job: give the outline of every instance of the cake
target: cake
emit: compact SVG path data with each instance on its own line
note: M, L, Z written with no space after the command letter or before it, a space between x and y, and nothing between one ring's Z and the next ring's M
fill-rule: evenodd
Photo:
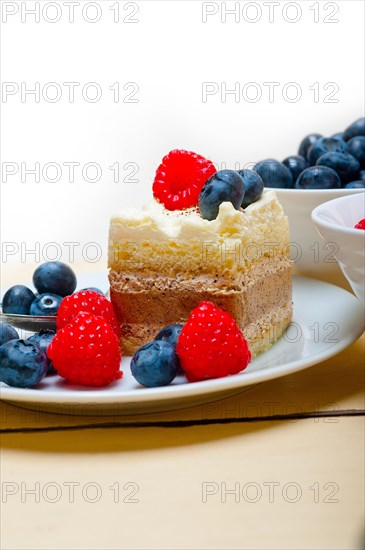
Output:
M266 350L284 333L292 319L291 262L289 256L289 230L287 218L273 190L265 190L260 199L243 209L236 209L230 201L220 203L218 216L214 220L203 219L197 206L169 211L157 200L153 199L141 209L126 208L113 216L110 223L108 262L109 267L110 297L121 325L121 347L124 354L131 355L142 345L154 339L157 332L166 325L185 322L191 311L203 300L212 302L233 316L247 340L253 356Z

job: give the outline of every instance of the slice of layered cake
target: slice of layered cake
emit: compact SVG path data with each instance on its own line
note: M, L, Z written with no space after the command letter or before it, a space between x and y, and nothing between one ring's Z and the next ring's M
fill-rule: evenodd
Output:
M248 184L242 193L237 195L237 186L230 186L233 174L217 183L220 173L214 169L208 180L214 191L209 191L206 170L202 176L203 182L197 184L190 197L184 196L184 201L159 201L159 194L154 185L155 199L140 209L126 209L111 218L109 240L110 296L121 325L121 348L126 355L133 354L137 348L153 339L159 330L169 324L185 322L194 308L202 301L209 301L231 314L244 334L253 355L266 350L281 336L289 324L292 316L291 263L289 257L289 236L288 221L274 191L267 190L256 200L243 209L239 205L244 204L243 194L255 196ZM194 178L189 180L187 188L191 190ZM243 183L245 178L235 172ZM166 173L167 156L163 164ZM209 200L203 200L205 191ZM157 176L162 177L160 166ZM222 192L218 185L225 186Z

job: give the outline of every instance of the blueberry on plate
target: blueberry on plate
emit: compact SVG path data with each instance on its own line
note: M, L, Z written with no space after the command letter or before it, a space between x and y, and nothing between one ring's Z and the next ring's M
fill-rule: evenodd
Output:
M175 349L172 345L165 341L161 340L154 340L138 349L135 353L131 361L131 372L135 379L142 385L148 387L156 387L168 385L173 381L177 374L179 366L179 360L176 354Z
M5 323L1 322L0 325L0 346L9 341L15 339L19 339L19 335L15 329L11 326Z
M322 137L317 140L310 148L308 152L308 160L310 165L315 165L318 158L324 154L330 152L347 152L347 145L344 141L340 139L327 137L325 138Z
M55 335L55 331L47 329L42 329L37 333L28 338L27 341L32 343L36 345L45 353L47 360L48 367L47 374L52 374L57 373L53 366L53 364L47 355L47 349L53 339Z
M7 314L11 314L28 315L29 313L30 307L35 298L35 295L30 289L23 285L16 285L8 289L3 298L2 303L2 309L3 313Z
M154 340L160 340L165 341L170 344L176 349L177 342L183 328L183 324L171 324L161 329L156 336ZM180 361L178 360L179 365L178 368L178 374L183 374L184 372L180 365Z
M282 163L289 169L292 175L293 182L295 182L302 171L309 167L309 162L305 157L298 155L294 155L288 157L284 159Z
M233 170L221 170L211 176L204 185L200 193L198 202L201 215L205 219L212 220L217 218L219 211L219 206L224 202L231 202L234 208L238 210L241 206L244 197L245 191L244 183L242 178L238 172Z
M348 141L352 138L358 136L365 136L365 117L362 117L353 122L345 131L343 137L344 141Z
M347 144L348 146L348 152L359 161L361 168L365 168L365 136L357 136L350 139Z
M100 288L94 287L88 287L81 289L80 292L82 291L91 290L98 293L99 294L103 295L104 296L105 296L104 292L99 289Z
M171 324L161 329L158 333L155 338L155 340L160 340L165 341L170 344L175 348L182 329L184 324Z
M49 293L64 297L73 293L77 283L75 274L69 266L61 262L48 262L39 266L35 271L33 275L33 283L35 287L40 294Z
M365 188L365 180L357 180L348 183L343 186L343 188L348 189L358 189Z
M360 167L358 160L348 153L332 152L323 155L318 158L316 163L317 165L326 166L333 169L338 174L340 178L342 183L344 183L355 180L357 177Z
M264 188L264 183L261 177L258 173L253 170L243 169L238 171L242 178L244 183L245 191L244 197L242 203L242 208L246 208L246 207L260 199Z
M310 167L303 171L298 178L295 185L295 189L326 189L341 188L341 182L340 178L336 172L332 169L325 166L313 166L315 167Z
M48 366L47 359L44 353L38 346L31 342L21 340L11 340L4 344L0 348L0 381L5 383L10 386L22 388L32 387L39 383L46 375Z
M304 137L300 143L298 151L298 155L307 159L308 157L308 152L310 148L317 140L318 139L322 137L322 135L320 134L308 134L310 135Z
M32 303L30 307L30 315L39 316L53 316L57 315L58 309L61 302L63 298L54 294L48 293L43 293L36 297Z
M261 161L254 166L253 170L259 174L262 179L264 183L265 187L276 188L293 188L293 180L292 175L290 171L285 165L274 159L267 159L262 161Z

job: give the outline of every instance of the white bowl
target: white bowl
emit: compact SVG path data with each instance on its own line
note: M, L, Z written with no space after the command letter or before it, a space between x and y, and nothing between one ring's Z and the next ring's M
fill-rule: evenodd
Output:
M293 271L297 274L312 277L350 289L348 284L339 267L335 257L333 247L322 241L311 219L311 214L314 208L327 201L344 196L351 196L364 191L360 189L342 189L308 190L284 189L274 189L289 219L291 247L291 257L293 261Z
M365 302L365 230L353 228L360 220L365 218L365 194L364 192L359 196L354 196L343 197L328 201L314 209L312 213L312 218L319 232L327 243L331 243L336 249L335 256L345 276L349 282L355 294L361 301Z

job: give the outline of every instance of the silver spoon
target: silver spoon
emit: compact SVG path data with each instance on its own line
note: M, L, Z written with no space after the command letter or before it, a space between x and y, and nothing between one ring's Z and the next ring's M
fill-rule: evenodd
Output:
M2 312L2 308L0 306L0 321L6 324L12 325L16 328L32 332L37 332L43 329L47 329L56 330L56 316L38 316L30 315L10 314L6 314Z
M57 316L38 316L30 315L10 314L6 314L2 312L2 304L0 304L0 322L14 326L16 328L32 332L38 332L42 329L56 330L56 324ZM110 293L109 289L103 294L110 300Z

